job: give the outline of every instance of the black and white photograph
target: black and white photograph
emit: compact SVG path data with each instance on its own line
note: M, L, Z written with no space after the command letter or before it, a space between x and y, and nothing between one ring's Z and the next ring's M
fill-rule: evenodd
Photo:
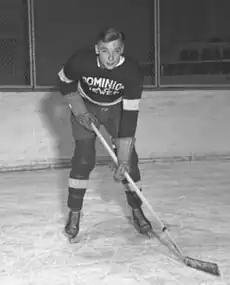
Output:
M230 0L4 0L0 0L0 280L2 285L230 285L230 106Z

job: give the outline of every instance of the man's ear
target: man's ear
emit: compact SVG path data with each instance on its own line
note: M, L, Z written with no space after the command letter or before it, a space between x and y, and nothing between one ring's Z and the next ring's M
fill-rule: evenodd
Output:
M98 54L99 54L99 49L98 45L95 45L95 53Z
M124 45L123 43L121 50L121 54L125 53L124 52Z

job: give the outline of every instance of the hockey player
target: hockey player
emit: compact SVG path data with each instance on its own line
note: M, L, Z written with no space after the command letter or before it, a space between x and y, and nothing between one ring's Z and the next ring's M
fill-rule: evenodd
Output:
M82 50L76 51L63 67L58 74L60 86L60 91L71 110L71 120L73 137L75 141L75 148L71 163L73 164L69 175L68 196L67 205L69 209L69 214L65 229L71 243L76 242L79 231L80 216L90 174L95 165L95 143L96 137L91 127L91 121L98 127L102 124L111 136L119 162L114 174L114 179L123 183L126 190L127 203L132 208L132 219L135 227L142 234L148 235L152 231L152 226L144 214L141 207L142 203L140 199L135 192L131 191L127 182L124 177L124 172L127 171L135 182L140 181L140 172L138 166L138 156L135 147L135 135L142 89L143 78L140 73L138 63L133 59L124 55L124 34L112 28L108 28L101 32L96 39L95 45L92 50Z

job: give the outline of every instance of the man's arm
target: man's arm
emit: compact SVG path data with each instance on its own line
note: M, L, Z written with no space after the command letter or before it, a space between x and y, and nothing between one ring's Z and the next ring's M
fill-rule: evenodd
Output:
M65 96L69 94L77 91L78 87L78 82L80 78L81 74L81 68L82 62L81 57L79 52L77 52L71 56L67 62L58 73L59 85L59 89L62 95Z
M133 76L130 77L126 84L125 89L125 93L123 99L123 106L120 123L118 138L115 139L114 143L117 150L118 166L114 175L114 180L120 181L124 179L124 171L130 171L131 163L131 157L132 153L135 143L135 137L137 125L139 111L139 107L142 93L142 85L143 83L141 75L138 70L133 70Z
M119 137L134 137L135 135L137 126L139 111L140 102L142 94L143 86L143 78L137 67L136 67L128 79L126 83L125 89L125 93L122 101L123 105L121 116L119 132Z
M75 53L67 62L62 69L58 72L59 84L59 89L64 98L64 101L68 104L76 118L79 123L88 130L92 131L91 122L98 125L97 119L90 113L88 111L85 106L83 99L80 94L78 90L78 82L81 76L82 58L81 54Z

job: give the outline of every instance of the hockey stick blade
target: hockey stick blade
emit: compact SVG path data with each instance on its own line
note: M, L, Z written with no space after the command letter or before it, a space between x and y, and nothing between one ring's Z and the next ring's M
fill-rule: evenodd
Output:
M194 269L205 272L206 273L217 276L220 276L219 266L215 263L200 260L196 259L186 256L184 256L179 248L173 240L169 233L168 234L166 229L165 231L160 234L155 233L155 235L161 243L168 247L169 250L176 255L179 260L185 265Z
M208 273L216 276L220 276L220 273L218 265L215 263L200 260L191 258L189 257L185 257L184 260L184 264L194 269Z

